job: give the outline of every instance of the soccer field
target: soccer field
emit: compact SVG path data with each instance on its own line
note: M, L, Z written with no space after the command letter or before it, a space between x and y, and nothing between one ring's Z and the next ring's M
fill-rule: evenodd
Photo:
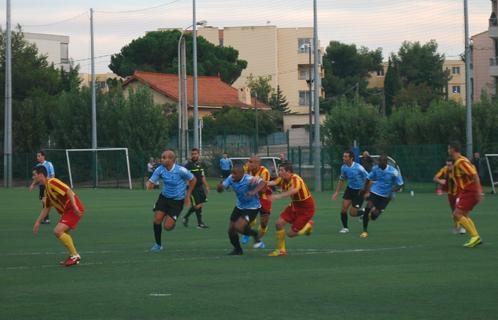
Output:
M267 257L267 253L276 245L273 223L288 199L274 203L274 212L271 218L272 228L265 238L267 249L254 250L247 245L243 256L226 256L231 247L226 234L229 215L234 204L234 192L219 194L212 192L204 212L208 230L198 230L191 219L191 228L184 228L180 222L172 232L163 232L164 251L158 254L147 252L153 242L151 209L159 191L97 190L84 189L76 191L86 206L86 214L72 235L82 257L81 265L69 268L60 267L57 262L68 254L52 234L53 225L42 225L38 236L33 236L31 229L40 207L36 194L23 189L0 189L0 319L311 319L496 319L498 312L498 241L497 196L487 196L472 215L485 243L473 250L461 247L468 237L451 234L451 221L446 197L432 194L400 194L378 221L371 222L369 239L360 239L361 223L350 217L350 234L340 235L339 209L341 201L330 202L330 193L314 194L317 204L314 233L309 237L287 239L288 257ZM53 210L51 218L58 218Z

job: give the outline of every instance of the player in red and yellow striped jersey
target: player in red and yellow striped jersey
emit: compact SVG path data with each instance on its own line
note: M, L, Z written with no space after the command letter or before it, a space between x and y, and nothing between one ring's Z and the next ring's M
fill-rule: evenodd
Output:
M453 215L458 222L464 227L471 237L469 241L463 245L466 247L473 248L482 243L482 242L475 225L469 215L472 210L482 199L482 189L476 169L468 159L461 155L460 150L460 145L455 142L448 145L448 153L454 162L453 177L458 191L458 195L455 204L455 210L453 211Z
M458 193L458 189L456 183L454 179L454 167L452 158L448 158L444 167L440 169L433 179L437 183L441 186L442 191L448 192L447 193L448 200L452 214L455 209L456 201ZM465 234L466 230L458 223L457 219L453 215L454 226L453 233L458 234Z
M78 197L68 186L58 179L47 177L47 169L43 166L38 166L33 169L33 180L38 183L42 184L46 187L45 192L46 201L45 206L42 210L33 227L33 234L37 234L42 220L46 217L52 206L60 213L61 217L54 229L54 234L63 244L67 249L70 255L66 260L59 263L64 266L71 266L79 263L81 259L74 245L72 238L69 234L70 229L75 229L84 212L84 208Z
M260 213L260 225L258 231L260 240L267 232L268 230L269 215L270 216L272 208L272 204L268 197L272 194L272 190L270 187L266 187L259 192L259 198L261 206ZM245 173L249 174L249 175L261 178L263 181L268 182L270 181L270 174L269 170L265 167L261 165L261 159L257 156L252 156L244 167ZM255 248L264 248L265 244L261 241L255 244ZM244 236L242 240L243 244L247 243L250 237ZM257 221L253 220L251 227L255 226L256 222Z
M283 192L279 194L273 194L268 197L270 201L280 199L286 196L290 196L292 200L291 204L282 212L276 223L276 233L278 241L278 249L270 253L269 256L284 256L287 254L285 244L285 225L289 223L293 225L287 232L287 237L294 237L300 235L310 235L312 230L313 223L312 218L315 212L315 203L309 190L302 178L293 172L293 168L291 162L283 162L279 167L279 178L273 181L268 182L266 186L280 186Z

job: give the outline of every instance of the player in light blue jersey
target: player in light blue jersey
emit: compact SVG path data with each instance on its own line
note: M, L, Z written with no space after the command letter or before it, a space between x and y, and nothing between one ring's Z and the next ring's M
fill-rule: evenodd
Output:
M190 203L190 198L192 191L196 184L196 179L190 171L183 167L175 163L176 157L175 153L171 150L167 150L162 153L161 160L161 165L155 170L150 178L147 182L147 190L153 189L157 182L163 180L163 189L158 198L153 209L154 215L153 229L154 231L155 243L150 250L157 253L163 249L161 242L162 225L164 219L164 229L170 231L175 227L176 221L184 206L189 207Z
M256 249L262 243L256 230L251 229L250 224L257 216L261 207L259 199L258 192L266 186L266 182L259 177L255 177L245 174L242 166L235 166L229 176L217 186L217 191L221 192L226 189L230 188L236 193L236 205L233 210L230 219L228 234L230 241L234 248L228 255L242 255L243 251L239 239L238 233L245 235L254 237Z
M387 164L387 155L381 155L379 159L379 164L373 167L367 178L367 181L365 185L365 196L368 200L367 206L364 210L363 221L363 231L359 236L363 238L368 238L368 225L370 218L375 221L385 209L393 196L393 193L400 190L404 183L400 173L393 167Z
M55 178L55 172L53 164L50 161L46 160L46 156L45 151L41 150L36 153L37 162L34 167L43 166L47 169L47 178ZM45 206L46 199L45 192L45 185L41 184L38 184L39 188L39 199L41 200L43 209ZM50 224L49 214L47 214L45 218L40 222L43 224ZM34 179L28 190L32 191L37 184Z
M225 152L220 160L219 164L223 179L226 179L230 174L233 167L233 165L232 160L228 157L228 153Z
M359 210L364 201L362 192L368 173L359 163L355 162L354 153L349 150L343 153L343 161L344 163L341 167L341 175L340 175L336 190L332 196L332 200L336 200L339 193L345 181L347 180L347 187L343 197L342 206L340 215L343 228L339 232L343 234L349 233L348 222L348 210L351 205L351 208L349 212L351 216L355 217L362 214L364 212Z

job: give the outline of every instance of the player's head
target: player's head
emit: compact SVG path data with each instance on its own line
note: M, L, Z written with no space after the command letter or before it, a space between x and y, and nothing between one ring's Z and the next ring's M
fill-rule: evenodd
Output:
M282 161L285 161L285 154L284 153L280 153L279 155L279 159Z
M354 160L354 153L350 150L348 150L343 153L343 162L346 164L350 165Z
M368 151L366 150L364 150L362 154L363 157L369 157L370 155Z
M258 156L254 155L249 158L247 165L250 171L255 171L259 169L261 165L261 160Z
M171 167L175 163L176 157L175 153L172 150L168 149L164 151L161 156L161 162L163 166L167 167Z
M290 178L290 177L293 173L293 167L291 162L285 161L279 165L279 176L285 180Z
M39 165L39 166L34 167L32 171L32 177L34 181L38 183L42 183L47 179L48 175L48 173L46 167L44 166Z
M388 162L388 158L386 154L382 154L379 158L379 166L383 171L387 166Z
M237 182L239 181L243 178L244 174L244 169L242 165L238 164L233 167L231 172L232 178L233 180Z
M194 161L198 161L200 156L200 152L199 149L195 148L194 147L191 151L191 160Z
M480 159L480 153L478 152L474 152L474 156L473 154L474 159Z
M224 159L228 158L228 153L226 152L223 153L223 158L226 158Z
M460 154L461 150L461 146L459 142L457 141L453 141L448 144L448 155L452 157L455 160Z
M446 165L449 170L453 170L454 162L453 158L449 157L446 160Z
M43 150L39 150L41 151L38 151L36 156L37 160L39 163L43 163L45 160L45 156L46 158L45 152Z

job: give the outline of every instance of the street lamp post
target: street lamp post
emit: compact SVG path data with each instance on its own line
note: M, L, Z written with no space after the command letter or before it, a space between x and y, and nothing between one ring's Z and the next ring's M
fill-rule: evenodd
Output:
M309 162L311 165L312 161L312 151L313 131L313 123L312 118L313 120L312 109L313 100L312 95L312 85L313 81L312 74L311 53L312 48L311 43L308 43L307 46L309 60L308 81L307 79L309 91L309 146Z
M196 2L197 1L193 0L193 102L194 108L193 112L194 132L194 148L199 148L199 124L198 103L198 93L197 70L197 30L196 25L197 27L196 14Z

